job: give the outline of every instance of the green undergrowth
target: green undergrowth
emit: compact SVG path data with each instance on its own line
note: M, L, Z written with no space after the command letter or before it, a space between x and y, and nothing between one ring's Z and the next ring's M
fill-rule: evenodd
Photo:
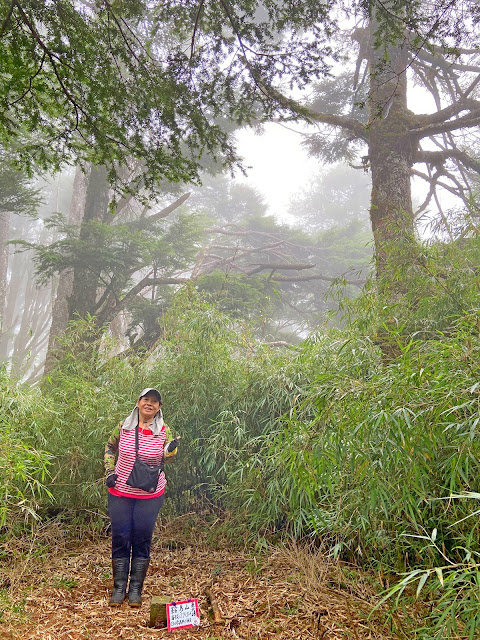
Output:
M437 544L449 551L462 544L475 545L478 535L476 519L468 519L457 525L452 525L471 513L471 503L448 497L467 491L478 491L479 349L476 315L459 320L455 335L432 341L397 341L402 356L386 366L379 364L372 346L354 339L340 341L330 362L324 361L304 392L270 432L251 439L241 465L232 464L229 470L230 483L222 489L244 514L253 530L283 527L297 536L306 534L330 539L335 554L347 553L368 560L377 559L398 567L430 562L439 555L406 535L423 535L437 529ZM319 357L319 351L316 345L310 345L311 357Z
M440 638L442 629L453 638L476 637L480 623L470 622L477 598L479 541L478 508L479 482L480 312L471 306L474 284L462 291L458 306L447 291L437 305L450 315L428 319L423 303L421 318L407 323L409 304L388 308L380 325L379 299L373 304L371 290L356 303L357 317L345 327L315 333L294 348L280 350L258 343L247 329L200 300L189 290L181 293L163 319L162 340L152 352L116 354L116 346L106 333L97 331L91 319L73 323L65 339L63 359L39 389L28 389L3 376L0 380L2 397L0 457L7 471L0 496L1 535L8 535L39 515L61 514L66 527L101 529L105 526L105 492L102 463L104 443L114 426L133 409L139 390L150 385L163 391L165 420L182 439L178 461L167 468L168 483L165 517L191 513L230 514L222 533L238 544L256 545L257 552L290 536L325 546L333 557L361 565L381 575L401 576L391 580L391 596L411 597L420 584L419 594L436 602L422 638Z

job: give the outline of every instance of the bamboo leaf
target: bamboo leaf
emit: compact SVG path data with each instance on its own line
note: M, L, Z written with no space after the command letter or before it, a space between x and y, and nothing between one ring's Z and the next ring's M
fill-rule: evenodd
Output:
M425 572L421 577L418 584L416 592L417 599L430 574L430 572Z

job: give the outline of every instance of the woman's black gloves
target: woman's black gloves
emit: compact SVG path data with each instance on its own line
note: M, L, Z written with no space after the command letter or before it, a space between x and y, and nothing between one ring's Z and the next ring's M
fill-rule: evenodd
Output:
M108 488L112 488L115 486L118 476L118 475L114 473L111 473L106 477L105 482L105 483Z

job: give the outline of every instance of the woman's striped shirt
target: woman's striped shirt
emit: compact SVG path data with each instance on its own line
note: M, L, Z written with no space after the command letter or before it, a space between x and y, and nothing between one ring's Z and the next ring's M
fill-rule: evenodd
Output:
M118 458L114 470L118 477L114 488L108 488L109 492L117 496L146 499L158 497L163 494L167 482L163 469L159 475L158 483L155 492L149 492L127 485L126 481L133 467L136 458L135 445L135 429L125 430L120 426L115 429L106 445L105 454L105 464L107 473L114 459L115 454L118 450ZM150 465L160 465L164 458L164 449L166 441L172 439L169 428L164 425L158 435L154 435L150 429L139 429L139 445L138 458Z

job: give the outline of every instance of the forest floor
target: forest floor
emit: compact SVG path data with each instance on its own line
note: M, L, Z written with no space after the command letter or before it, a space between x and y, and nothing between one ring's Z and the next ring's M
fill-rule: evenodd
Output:
M126 602L119 608L109 608L107 604L111 588L110 539L104 536L95 541L91 539L75 540L65 537L63 524L52 524L44 528L34 540L4 544L2 550L3 562L0 566L0 640L146 640L166 638L209 640L279 640L283 639L350 640L408 638L409 621L383 607L374 610L381 588L377 577L355 568L332 562L319 551L292 544L274 547L260 554L228 546L227 541L209 536L209 525L191 514L167 523L159 522L155 531L150 569L145 582L142 608L132 610ZM167 596L174 601L197 598L200 612L200 627L170 631L166 629L148 627L151 596ZM210 603L205 593L209 588L222 616L222 622L214 623Z

